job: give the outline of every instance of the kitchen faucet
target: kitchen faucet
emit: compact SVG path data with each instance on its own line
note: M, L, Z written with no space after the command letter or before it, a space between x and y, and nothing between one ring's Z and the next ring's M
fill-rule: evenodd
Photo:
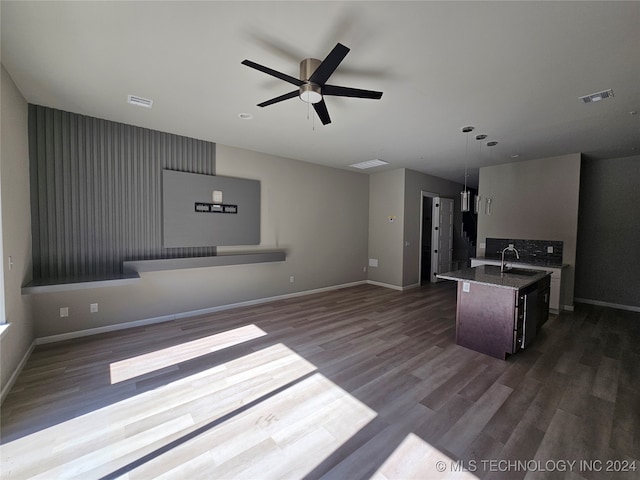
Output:
M504 272L506 265L506 264L504 260L505 252L508 251L513 251L515 254L517 259L519 260L519 255L518 251L514 248L513 244L509 244L509 246L502 250L501 257L501 273L505 273Z

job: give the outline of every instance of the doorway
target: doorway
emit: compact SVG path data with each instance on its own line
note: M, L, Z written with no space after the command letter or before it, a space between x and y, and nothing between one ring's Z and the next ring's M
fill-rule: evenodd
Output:
M453 199L441 198L437 194L422 191L421 200L421 223L420 230L421 234L420 245L420 263L419 267L420 277L420 284L435 283L439 281L435 275L451 270L453 251L453 209L454 203Z

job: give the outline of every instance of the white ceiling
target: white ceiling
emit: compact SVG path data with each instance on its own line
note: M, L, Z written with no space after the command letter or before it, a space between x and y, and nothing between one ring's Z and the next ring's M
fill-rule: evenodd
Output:
M310 162L348 169L349 164L381 157L391 164L373 171L405 167L460 182L464 180L464 160L468 160L470 185L476 184L479 166L580 152L602 159L638 155L640 146L640 116L628 113L640 110L640 2L482 2L239 2L17 2L1 1L2 62L28 102ZM324 127L306 104L294 98L262 109L255 104L293 90L291 85L240 64L244 58L297 77L299 61L307 57L323 59L338 41L352 49L328 83L385 92L381 100L328 97L326 101L333 123ZM577 97L611 88L615 98L586 105ZM154 100L151 110L125 103L128 93ZM474 125L467 158L465 135L459 130L466 125ZM251 113L253 120L240 120L238 113ZM484 142L474 140L477 133L489 135ZM488 140L500 142L495 148L485 147Z

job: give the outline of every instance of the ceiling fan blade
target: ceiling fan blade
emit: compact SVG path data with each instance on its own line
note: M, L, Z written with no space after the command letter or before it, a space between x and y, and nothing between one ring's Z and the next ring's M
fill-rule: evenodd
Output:
M332 122L331 121L325 102L322 99L320 102L313 104L313 106L318 116L322 122L323 125L326 125Z
M261 103L256 106L262 107L265 107L285 100L297 97L299 96L299 92L300 91L296 90L285 94L271 99Z
M291 76L261 65L246 59L241 62L242 64L250 67L277 78L285 81L294 85L299 86L303 85L305 82Z
M349 52L349 48L339 43L338 43L322 62L311 76L309 80L311 82L322 86L326 82Z
M383 92L346 87L330 85L324 85L321 90L323 95L335 96L352 97L356 98L379 99L382 97Z

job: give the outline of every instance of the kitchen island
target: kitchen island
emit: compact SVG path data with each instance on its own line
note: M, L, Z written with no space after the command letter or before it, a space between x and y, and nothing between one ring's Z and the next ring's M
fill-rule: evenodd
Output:
M456 344L497 358L504 359L529 345L547 319L549 310L550 272L538 270L512 269L501 272L500 266L482 265L475 267L439 274L438 278L457 281Z

